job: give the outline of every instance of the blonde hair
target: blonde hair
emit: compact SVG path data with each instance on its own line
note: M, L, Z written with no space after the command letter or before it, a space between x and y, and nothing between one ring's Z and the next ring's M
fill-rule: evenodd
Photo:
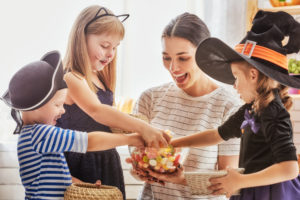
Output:
M91 80L92 70L89 58L86 37L88 34L92 34L99 35L104 33L111 34L119 34L121 39L123 39L125 32L124 27L122 23L117 17L111 16L107 16L101 17L94 21L86 27L86 24L92 20L95 16L97 12L103 7L95 5L88 7L81 11L73 25L70 33L66 55L63 61L65 70L78 74L85 78L88 84L92 91L97 92L97 89ZM102 70L98 73L98 77L101 81L107 88L113 92L115 91L116 81L116 54L112 61ZM113 14L110 10L105 8L105 10L102 9L98 16L103 14L106 10L109 14Z
M271 101L273 101L275 97L273 91L274 89L278 89L281 100L287 110L289 110L291 107L293 103L292 102L292 98L289 96L288 91L288 87L280 84L276 81L270 78L262 73L258 70L258 78L256 90L257 94L258 94L253 104L254 111L259 115L263 109L267 107ZM239 62L237 62L244 66L245 67L241 67L241 70L247 75L251 68L256 68L251 65L247 62L243 61Z

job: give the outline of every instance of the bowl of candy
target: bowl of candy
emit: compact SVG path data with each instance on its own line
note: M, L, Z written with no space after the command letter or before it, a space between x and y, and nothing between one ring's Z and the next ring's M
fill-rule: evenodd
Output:
M169 145L168 147L164 148L159 148L145 147L141 148L133 147L129 147L129 151L134 165L138 168L142 170L151 170L160 173L172 173L176 171L183 159L184 155L182 155L184 151L180 148L173 148L173 146Z

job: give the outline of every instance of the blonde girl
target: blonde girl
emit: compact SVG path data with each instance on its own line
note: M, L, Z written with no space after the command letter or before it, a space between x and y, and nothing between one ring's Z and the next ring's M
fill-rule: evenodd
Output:
M114 15L109 9L99 6L91 6L84 9L77 18L71 30L67 51L64 60L64 65L66 73L64 77L68 87L68 93L65 105L66 112L58 122L58 126L83 131L94 131L92 130L111 132L110 127L115 127L125 130L139 133L145 141L146 145L156 147L167 144L168 136L162 131L149 125L142 121L131 117L118 111L112 107L114 100L114 94L116 82L116 56L117 48L124 36L125 31L122 22L130 15ZM74 181L94 182L100 179L103 184L117 186L123 193L125 199L125 193L123 175L119 156L115 148L106 151L102 151L84 154L70 153L66 154L67 161Z

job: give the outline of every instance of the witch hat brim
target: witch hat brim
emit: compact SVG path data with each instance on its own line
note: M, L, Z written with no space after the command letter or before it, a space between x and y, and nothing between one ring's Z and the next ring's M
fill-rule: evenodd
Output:
M300 80L298 76L291 76L287 73L282 72L274 70L263 63L255 60L237 52L229 46L220 40L216 38L207 38L199 44L196 53L196 61L199 68L208 75L213 78L224 83L230 84L234 84L235 78L233 77L230 65L232 61L245 61L259 70L260 72L284 85L295 88L300 88Z
M59 51L51 51L44 55L41 60L34 63L29 64L18 71L14 76L10 82L8 90L4 94L1 98L8 106L14 109L23 111L27 111L36 109L40 107L49 101L54 95L58 89L66 88L66 84L63 80L63 68ZM38 67L48 67L47 75L48 72L49 76L49 84L43 77L39 77L41 72L45 72L45 68L41 69ZM37 89L32 88L33 93L26 93L26 90L22 90L22 87L25 87L30 84L35 84ZM27 81L31 78L37 81L34 83ZM23 97L24 101L21 101ZM15 99L19 99L18 101Z

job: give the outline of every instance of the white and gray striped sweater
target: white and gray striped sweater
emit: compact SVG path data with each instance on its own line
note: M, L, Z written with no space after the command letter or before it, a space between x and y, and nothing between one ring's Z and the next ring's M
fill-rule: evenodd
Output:
M168 129L172 131L175 137L184 136L203 131L207 129L214 129L221 125L227 118L237 110L241 103L238 97L222 86L209 94L199 97L192 97L188 95L180 89L172 82L146 90L139 98L134 109L134 113L139 113L148 117L152 125L164 130ZM189 153L185 160L184 167L185 171L196 171L202 169L216 169L218 155L239 155L239 139L233 139L218 145L201 148L190 148ZM157 199L170 200L197 199L225 199L225 196L192 196L189 191L188 187L176 184L167 183L164 187L158 184L146 184L141 192L139 199Z

